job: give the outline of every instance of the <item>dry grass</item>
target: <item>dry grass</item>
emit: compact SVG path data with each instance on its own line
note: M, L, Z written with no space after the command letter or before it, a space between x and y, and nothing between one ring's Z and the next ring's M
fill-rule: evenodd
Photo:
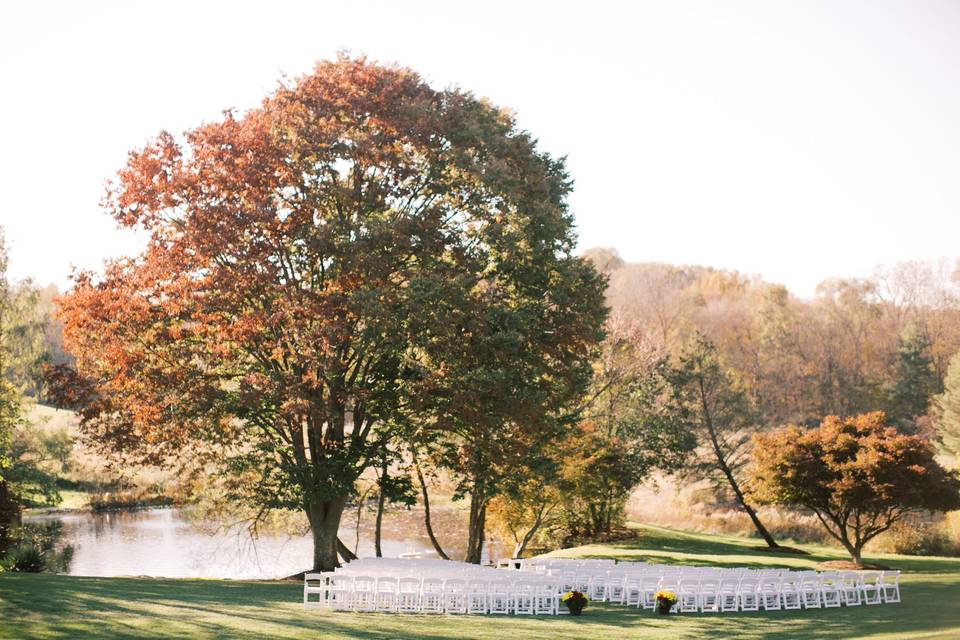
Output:
M727 508L712 508L700 501L706 485L696 484L680 486L673 478L659 476L636 490L628 503L626 512L629 520L652 523L673 528L716 534L758 537L748 516L741 511ZM868 551L914 555L960 556L960 510L945 515L935 514L914 517L875 539L867 547ZM839 547L813 515L805 515L782 509L763 507L758 512L761 520L779 542L817 544Z

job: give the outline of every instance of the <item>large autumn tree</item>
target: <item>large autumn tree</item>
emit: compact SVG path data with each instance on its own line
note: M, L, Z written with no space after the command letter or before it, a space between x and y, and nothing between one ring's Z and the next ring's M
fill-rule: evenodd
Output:
M761 502L804 508L815 514L827 532L847 550L856 564L862 564L862 550L868 542L913 511L940 511L960 508L960 481L936 462L932 446L920 436L903 434L889 424L881 411L841 419L834 416L827 416L818 428L804 429L793 426L771 433L755 435L751 466L752 496Z
M544 155L506 112L459 90L436 91L410 70L345 58L319 64L313 73L282 87L241 118L227 111L223 119L186 132L181 140L165 132L131 156L105 202L119 224L146 230L150 243L140 256L110 261L102 274L80 273L62 303L66 345L76 358L84 430L111 449L158 458L183 452L210 453L247 497L264 508L303 509L314 536L314 569L330 569L337 564L337 528L358 475L381 458L387 441L417 432L407 424L421 415L430 428L466 431L472 419L483 420L479 434L505 427L522 438L527 413L506 421L506 410L541 399L556 414L556 398L576 397L583 357L598 339L603 318L602 279L573 254L574 236L565 200L571 185L562 161ZM494 392L500 402L489 417L484 408ZM528 367L516 373L495 365L499 361ZM484 437L470 437L465 446L486 446Z

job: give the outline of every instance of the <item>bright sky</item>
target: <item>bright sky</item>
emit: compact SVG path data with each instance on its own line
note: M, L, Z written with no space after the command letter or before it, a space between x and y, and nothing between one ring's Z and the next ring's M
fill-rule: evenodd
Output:
M66 285L71 265L96 269L104 258L135 251L139 244L98 208L104 182L123 164L126 153L162 129L178 132L217 117L225 107L248 108L274 87L281 74L298 75L342 49L415 68L437 87L458 84L513 110L548 152L567 156L577 186L572 200L583 248L614 245L627 260L704 264L759 274L807 297L825 276L867 274L876 264L960 254L960 1L797 1L519 2L153 2L62 2L4 0L0 6L0 219L12 248L10 275Z

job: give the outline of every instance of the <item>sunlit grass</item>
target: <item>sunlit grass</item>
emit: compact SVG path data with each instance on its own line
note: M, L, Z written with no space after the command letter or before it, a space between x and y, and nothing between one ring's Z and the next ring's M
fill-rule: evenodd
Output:
M90 503L90 495L87 491L71 490L61 490L60 493L62 501L58 506L59 509L82 509L88 507Z

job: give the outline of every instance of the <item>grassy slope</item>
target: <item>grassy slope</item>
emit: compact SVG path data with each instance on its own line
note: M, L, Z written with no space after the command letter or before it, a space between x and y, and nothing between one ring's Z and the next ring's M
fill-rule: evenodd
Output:
M298 583L238 582L203 580L105 579L42 575L0 574L0 637L61 638L111 637L130 638L221 637L244 638L496 638L747 638L769 640L777 638L960 638L960 611L955 607L960 590L960 559L878 556L872 559L903 570L903 604L807 611L669 616L666 620L633 608L599 604L590 606L582 618L408 616L303 610L298 603L302 593ZM778 556L750 550L754 540L680 532L643 526L641 539L621 544L593 545L555 553L566 556L609 557L719 566L812 566L819 561L841 557L837 550L810 546L811 556Z

